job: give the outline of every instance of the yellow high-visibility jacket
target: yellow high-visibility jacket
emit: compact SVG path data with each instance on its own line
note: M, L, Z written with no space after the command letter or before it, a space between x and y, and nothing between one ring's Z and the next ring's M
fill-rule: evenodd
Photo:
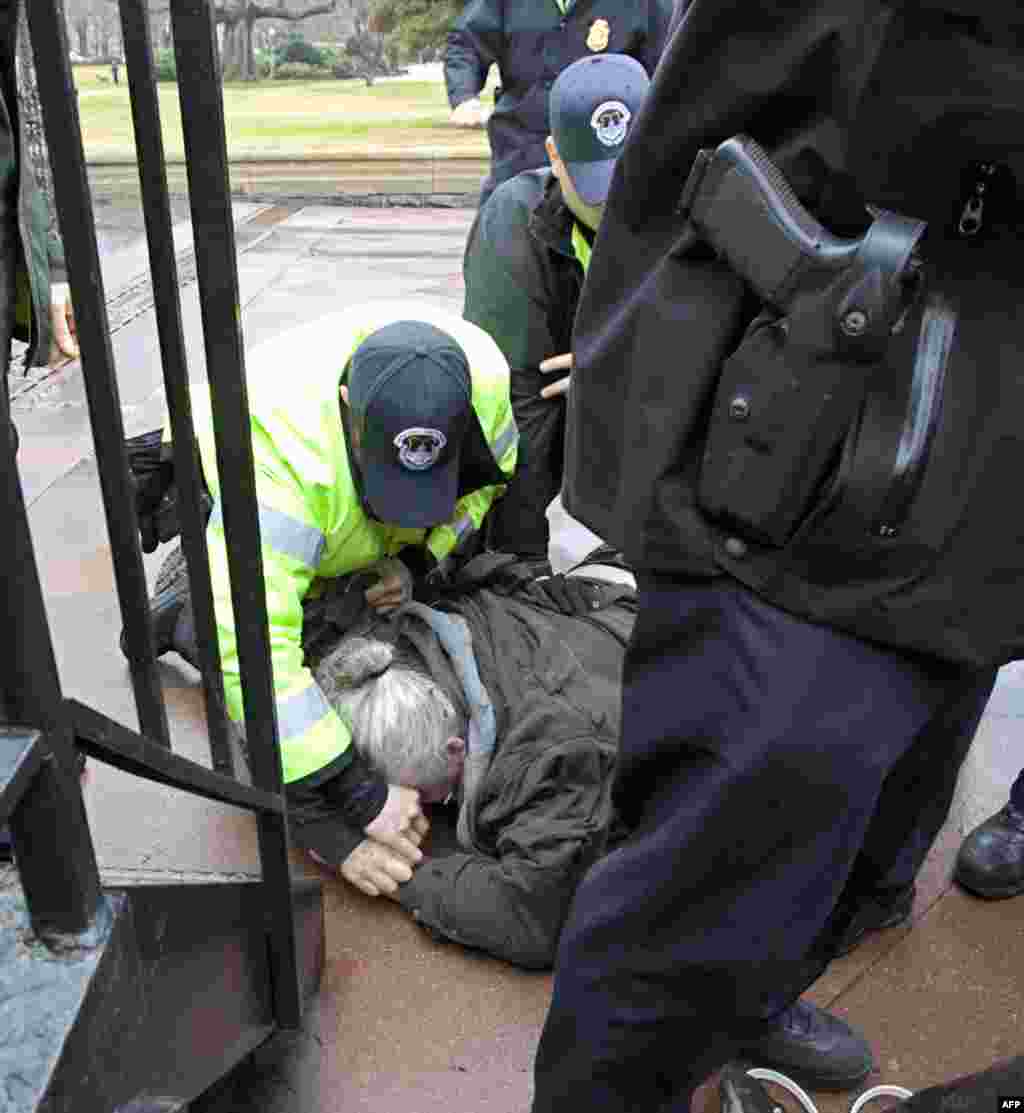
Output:
M459 498L451 522L429 530L392 528L366 516L351 475L339 404L339 384L352 352L375 330L397 320L425 320L451 335L463 349L470 365L473 407L500 471L510 478L516 463L518 435L510 403L508 363L493 340L481 329L449 312L419 303L393 301L365 303L286 332L247 353L247 378L272 663L284 781L297 782L339 762L351 747L348 727L329 706L301 658L302 601L316 578L331 578L362 569L408 545L425 543L435 559L442 560L470 530L477 529L503 485L481 488ZM239 721L244 713L208 387L198 383L191 391L195 429L205 478L216 503L206 533L228 714Z

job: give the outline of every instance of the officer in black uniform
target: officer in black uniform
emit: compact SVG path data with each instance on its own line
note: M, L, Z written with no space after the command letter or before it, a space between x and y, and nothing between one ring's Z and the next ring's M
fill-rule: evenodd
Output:
M638 571L640 611L624 668L623 738L614 801L635 835L584 878L559 945L553 999L537 1055L534 1111L690 1111L694 1092L771 1021L794 1032L792 1069L813 1086L849 1087L869 1071L846 1031L798 999L829 962L857 907L904 870L911 876L946 814L960 766L1001 663L1024 655L1024 532L1007 508L1005 485L1024 470L1020 325L1024 70L1019 64L1020 17L993 3L820 0L752 5L743 0L694 0L671 26L669 45L615 172L574 331L563 500L569 512L623 552Z
M545 141L549 133L548 96L555 79L566 66L580 58L606 52L627 54L641 62L648 74L652 74L662 51L673 5L669 0L470 0L449 34L443 63L453 123L481 123L485 117L478 100L491 64L498 64L501 84L495 95L495 108L486 120L492 156L491 170L481 189L481 206L497 185L523 171L547 165Z

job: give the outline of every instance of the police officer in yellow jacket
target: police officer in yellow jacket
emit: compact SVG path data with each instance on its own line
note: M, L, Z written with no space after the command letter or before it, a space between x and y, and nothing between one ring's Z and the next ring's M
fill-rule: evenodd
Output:
M413 302L380 302L363 304L281 335L250 353L249 396L272 661L284 779L292 804L292 836L315 856L364 888L388 891L408 877L426 827L415 792L387 785L355 756L346 725L330 707L303 661L303 600L322 592L327 581L373 567L381 580L366 591L366 600L380 610L395 606L410 596L414 575L436 566L475 530L514 470L518 436L510 402L508 363L492 339L478 327L446 311ZM204 476L214 503L207 538L227 707L232 720L242 719L242 696L208 392L205 385L192 388L193 413ZM152 607L157 653L174 648L193 661L191 608L180 583L158 595ZM336 839L333 828L338 819L367 832L368 843L354 849ZM325 347L338 355L324 359Z

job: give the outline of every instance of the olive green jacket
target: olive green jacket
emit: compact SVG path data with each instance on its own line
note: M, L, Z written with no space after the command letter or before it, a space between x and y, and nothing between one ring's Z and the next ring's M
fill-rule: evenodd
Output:
M42 364L48 359L51 342L51 328L49 308L51 282L67 281L63 248L57 231L51 228L45 199L39 190L29 160L20 156L27 148L24 123L19 116L15 64L17 41L18 0L0 0L0 219L17 222L19 249L14 337L29 343L26 366Z

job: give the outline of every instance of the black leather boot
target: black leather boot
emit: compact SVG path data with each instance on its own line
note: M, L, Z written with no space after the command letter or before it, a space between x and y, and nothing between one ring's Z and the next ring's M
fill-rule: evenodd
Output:
M188 573L183 551L179 545L168 557L158 573L154 595L150 602L150 612L156 656L160 658L165 652L175 651L196 668L201 668L196 642ZM120 644L122 652L128 658L126 636L122 629Z
M1008 802L1004 807L973 830L965 839L958 854L954 877L961 886L979 896L996 899L1010 897L1024 892L1024 813Z
M769 1067L784 1073L803 1086L818 1090L844 1090L856 1087L873 1069L874 1063L871 1049L864 1039L842 1020L804 1000L799 1000L775 1020L771 1030L754 1041L744 1042L738 1053L755 1066Z
M834 956L839 957L852 952L869 934L901 924L909 920L917 887L911 885L892 894L880 894L866 897L858 905L846 927L837 938L834 945Z

